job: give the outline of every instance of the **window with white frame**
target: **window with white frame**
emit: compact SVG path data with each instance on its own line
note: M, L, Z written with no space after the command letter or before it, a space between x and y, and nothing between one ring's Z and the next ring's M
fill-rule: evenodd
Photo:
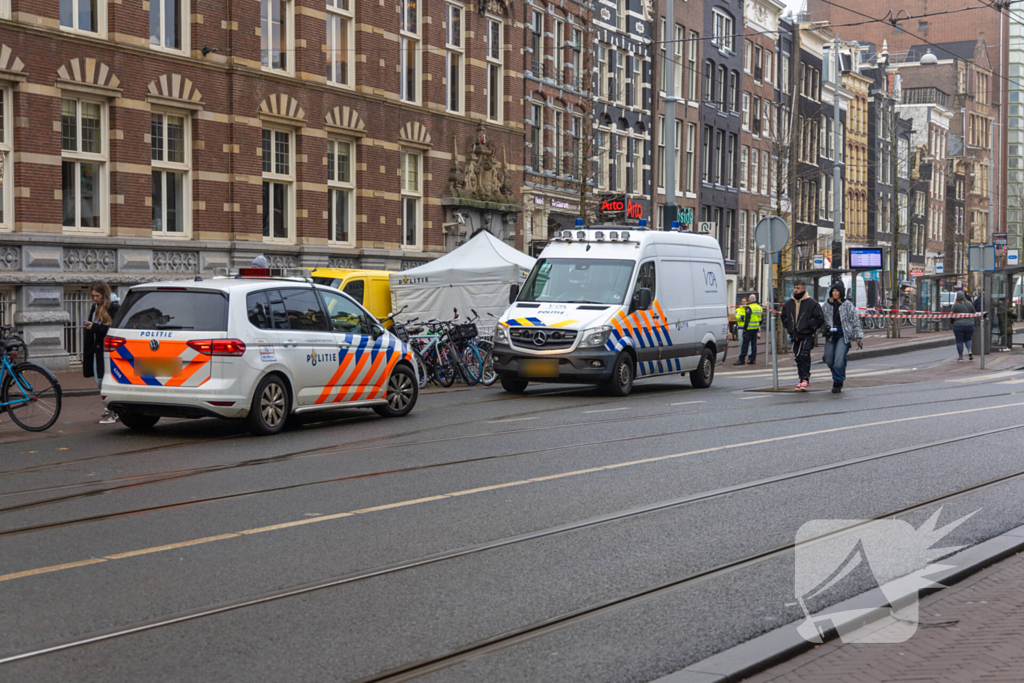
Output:
M354 16L352 4L355 0L326 0L326 51L325 56L327 81L332 84L342 86L352 86L354 78L353 73L354 57Z
M744 72L752 75L752 51L753 47L751 41L747 40L744 43Z
M761 136L767 139L771 137L770 131L772 119L772 104L770 99L766 97L763 100L763 111L761 131Z
M697 59L699 39L699 34L691 30L689 34L687 70L688 86L688 99L693 100L698 100L698 80Z
M423 157L422 153L412 150L401 150L401 190L402 212L402 246L417 248L422 248L422 163Z
M673 46L674 60L674 74L673 93L676 98L683 98L683 53L685 41L685 31L683 26L676 24L675 29L675 41Z
M261 0L261 62L263 67L271 70L290 71L292 61L289 57L292 51L293 15L294 6L292 0Z
M751 192L756 193L759 186L760 178L760 172L759 155L757 149L752 149L750 159L750 174L749 185Z
M718 46L720 49L733 50L734 40L734 25L733 18L716 8L713 11L713 34L712 43Z
M13 157L13 137L8 124L11 120L11 91L6 88L0 88L0 152L4 157L4 168L5 181L0 188L0 232L12 230L14 225L13 216L13 190L15 183Z
M710 59L705 61L703 78L704 82L703 95L705 102L713 104L713 86L714 64Z
M355 188L356 184L355 155L355 143L350 140L338 138L329 138L328 143L327 163L328 167L328 241L335 243L352 245L355 241Z
M488 119L494 121L501 121L503 117L503 106L502 102L503 94L503 26L501 21L493 18L487 18L487 77Z
M624 32L626 31L627 15L627 4L626 0L616 0L616 22L618 30Z
M189 5L182 0L150 0L149 6L150 14L150 42L151 46L170 50L187 52L187 47L189 19L188 13Z
M740 190L745 192L749 190L748 180L749 150L748 146L743 145L741 149L740 164Z
M773 79L773 52L766 50L764 52L764 65L763 78L766 83L772 83Z
M660 71L659 90L664 97L668 91L668 86L667 82L668 74L667 62L668 58L667 47L668 36L666 26L666 21L663 16L660 20L660 43L659 47L660 55Z
M573 36L573 44L572 51L570 56L572 69L571 86L577 90L583 90L582 57L582 49L583 34L581 30L575 28L572 30Z
M530 133L531 135L531 160L530 165L533 171L537 173L543 172L544 161L543 138L543 109L541 105L537 104L532 104L532 116Z
M61 102L62 182L63 227L71 229L99 229L105 226L108 191L106 180L107 143L106 136L106 105L100 102L74 98L62 98Z
M750 112L750 104L751 102L749 93L743 91L742 98L742 112L741 125L743 130L748 131L750 130L750 123L751 119Z
M561 84L564 82L564 55L565 51L564 46L564 40L565 32L563 22L559 19L555 19L553 23L554 27L553 35L554 53L554 74L556 83Z
M769 168L770 170L769 154L767 151L761 150L761 157L762 166L761 177L761 194L765 196L769 196Z
M673 167L675 171L676 183L675 193L680 194L685 182L685 174L682 165L683 126L681 121L676 119L674 133L674 146Z
M626 142L627 138L623 135L614 135L615 149L615 184L614 191L621 192L625 192L626 188L626 169L627 155Z
M610 179L609 167L611 162L610 145L610 134L598 130L596 137L596 142L598 150L597 184L599 189L603 190L607 190Z
M639 107L643 106L642 96L643 92L643 80L642 73L643 61L639 55L633 55L632 99L632 106Z
M449 3L446 7L446 106L448 111L456 113L462 113L464 102L464 57L463 16L464 10L462 6Z
M643 139L637 138L631 138L632 148L632 185L631 192L634 194L641 194L644 192L643 179L643 157L644 143Z
M725 157L726 153L725 132L721 130L716 130L715 147L716 159L715 182L719 185L723 185L725 176Z
M153 111L151 115L152 217L152 228L154 235L187 235L190 231L191 204L190 197L190 120L187 115L169 112Z
M566 166L569 174L576 178L583 178L583 117L574 115L572 118L572 157L566 159Z
M702 183L711 183L711 167L712 163L711 146L712 128L709 126L704 126L704 131L702 141Z
M609 77L609 72L608 59L609 49L602 45L597 45L598 72L598 81L596 91L597 98L607 98L609 95L607 88Z
M615 84L616 94L615 101L624 105L626 101L626 52L615 52Z
M745 262L745 246L747 243L747 211L743 210L739 211L738 233L739 259L741 263Z
M544 16L542 12L534 10L532 14L531 31L530 35L531 41L532 56L531 63L531 71L533 75L539 78L543 78L544 74L543 46L544 42Z
M666 164L665 160L666 152L665 129L666 122L665 117L660 115L658 119L658 142L657 186L660 192L664 192L665 184L665 172Z
M400 5L399 65L400 69L400 99L407 102L418 103L420 96L421 51L419 5L418 0L401 0Z
M687 123L686 159L687 180L685 188L687 193L696 193L696 169L695 165L696 161L695 156L696 137L697 127L695 123Z
M264 128L262 134L262 209L263 239L268 240L287 241L293 237L294 217L294 179L295 175L292 151L293 147L293 133L289 130Z
M717 106L723 111L728 110L727 97L727 84L728 78L727 73L727 69L725 65L719 65L717 72L716 92Z
M735 187L735 176L737 135L733 133L728 133L728 142L724 184L728 187Z
M760 82L763 77L763 51L761 45L755 45L754 50L753 66L754 70L754 78L755 82Z
M60 25L63 29L87 33L95 33L100 34L105 33L107 6L106 0L60 0Z
M729 88L729 108L731 111L738 112L740 108L739 85L739 71L734 70L730 73Z
M556 109L554 112L554 158L553 169L555 174L559 174L563 166L564 146L564 111Z

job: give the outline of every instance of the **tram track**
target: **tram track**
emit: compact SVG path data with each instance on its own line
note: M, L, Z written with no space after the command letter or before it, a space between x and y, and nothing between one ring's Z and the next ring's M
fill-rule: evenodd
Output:
M785 473L610 513L599 516L415 558L372 569L330 578L177 613L172 615L70 639L44 647L0 657L0 666L158 629L313 592L346 585L514 545L669 509L716 499L779 483L907 454L1023 429L1024 422L983 431L910 446ZM794 542L780 545L693 572L678 578L542 620L496 635L470 642L435 656L403 664L360 679L359 683L408 680L457 665L472 658L526 641L627 605L668 593L686 585L719 576L783 555L794 548ZM902 515L1024 478L1024 470L990 479L874 516L868 522ZM857 523L817 538L847 532L863 523Z
M17 535L131 516L311 487L477 463L617 443L630 443L712 430L744 428L777 423L778 417L768 419L678 430L577 443L441 462L319 479L315 480L155 505L0 531L0 537ZM119 485L33 501L0 509L0 515L114 493L211 473L284 462L302 457L345 454L408 445L423 445L477 438L482 435L460 436L406 443L365 445L322 453L306 451L158 474L147 480L145 474ZM1006 392L969 398L955 398L904 404L900 408L1012 396L1017 392ZM593 422L584 422L538 427L525 427L501 432L502 435L586 426ZM629 417L603 419L602 424L677 416L679 411L666 411L661 413ZM889 410L892 406L876 406L845 411L850 414ZM744 410L745 406L692 412L716 412ZM34 491L1 494L0 498L27 494Z

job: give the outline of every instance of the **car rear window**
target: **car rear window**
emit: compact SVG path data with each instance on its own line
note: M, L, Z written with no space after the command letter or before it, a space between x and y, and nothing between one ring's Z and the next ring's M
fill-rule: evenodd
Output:
M221 331L227 331L227 297L217 292L150 290L131 291L121 307L112 327L120 329Z

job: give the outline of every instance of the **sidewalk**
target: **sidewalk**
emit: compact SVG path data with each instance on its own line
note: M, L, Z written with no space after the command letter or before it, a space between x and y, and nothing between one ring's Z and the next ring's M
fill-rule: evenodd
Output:
M919 630L907 642L896 644L844 644L837 638L746 680L752 683L779 681L794 683L826 681L856 681L864 683L903 681L948 683L965 681L1018 682L1024 679L1024 555L1017 554L921 600Z

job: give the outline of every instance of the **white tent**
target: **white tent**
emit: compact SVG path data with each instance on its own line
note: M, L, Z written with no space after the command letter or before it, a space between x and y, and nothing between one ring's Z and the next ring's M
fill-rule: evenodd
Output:
M489 312L499 317L508 306L510 284L522 285L536 260L510 246L484 230L457 249L437 259L412 269L390 275L393 312L408 306L398 318L402 322L416 317L421 321L433 319L446 320L453 317L453 309L458 309L461 318L469 317L473 308L481 317L477 325L483 331L492 329L498 319L488 316Z

